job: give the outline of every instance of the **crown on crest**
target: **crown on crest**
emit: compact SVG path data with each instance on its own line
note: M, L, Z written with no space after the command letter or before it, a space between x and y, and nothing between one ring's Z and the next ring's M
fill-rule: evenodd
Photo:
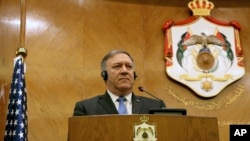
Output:
M145 116L141 116L143 117L140 117L141 122L146 123L144 122L148 122L149 118Z
M189 10L190 9L191 9L193 13L193 15L197 15L204 16L210 15L210 11L214 8L214 4L211 2L207 0L194 0L188 3Z

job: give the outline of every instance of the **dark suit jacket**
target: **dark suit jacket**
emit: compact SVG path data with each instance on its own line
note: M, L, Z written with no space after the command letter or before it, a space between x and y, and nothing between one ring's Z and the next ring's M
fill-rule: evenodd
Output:
M115 114L118 114L118 112L111 98L108 94L107 92L103 95L95 96L95 97L77 102L74 108L74 111L73 116L93 115ZM161 108L166 107L164 102L159 100L148 98L140 96L135 96L137 95L132 94L132 114L148 114L150 109L153 108Z

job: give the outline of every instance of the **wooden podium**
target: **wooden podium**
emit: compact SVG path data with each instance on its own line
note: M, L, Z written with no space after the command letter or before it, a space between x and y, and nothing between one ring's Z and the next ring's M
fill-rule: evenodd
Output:
M140 134L139 131L146 132L146 128L142 128L145 127L143 123L147 118L148 125L155 127L155 131L154 131L157 141L219 141L219 136L217 118L213 117L200 117L188 116L162 115L144 115L119 115L89 116L69 117L68 137L68 141L140 141L135 139L135 136L139 135L144 137L145 141L152 141L147 139L148 135L146 134ZM140 128L134 128L136 127L140 126ZM150 126L148 129L152 129Z

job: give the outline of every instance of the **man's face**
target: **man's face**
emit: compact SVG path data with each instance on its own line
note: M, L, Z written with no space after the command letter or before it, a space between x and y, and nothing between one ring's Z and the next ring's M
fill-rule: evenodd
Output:
M111 92L120 96L121 95L125 95L131 92L132 92L132 88L134 83L134 66L132 61L129 56L123 53L118 53L120 54L116 54L112 57L107 60L107 68L108 78L106 82L107 86L107 87Z

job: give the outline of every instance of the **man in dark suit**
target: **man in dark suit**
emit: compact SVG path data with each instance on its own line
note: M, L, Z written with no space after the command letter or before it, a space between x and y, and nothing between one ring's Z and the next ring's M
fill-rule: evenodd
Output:
M105 94L101 95L88 99L77 102L75 106L73 116L93 115L116 114L148 114L150 109L153 109L166 107L164 102L160 100L148 98L140 96L136 96L132 91L135 79L137 78L134 68L134 63L133 59L129 53L125 51L121 50L113 50L103 57L101 64L102 73L101 74L105 82L107 89ZM118 99L122 97L122 100Z

